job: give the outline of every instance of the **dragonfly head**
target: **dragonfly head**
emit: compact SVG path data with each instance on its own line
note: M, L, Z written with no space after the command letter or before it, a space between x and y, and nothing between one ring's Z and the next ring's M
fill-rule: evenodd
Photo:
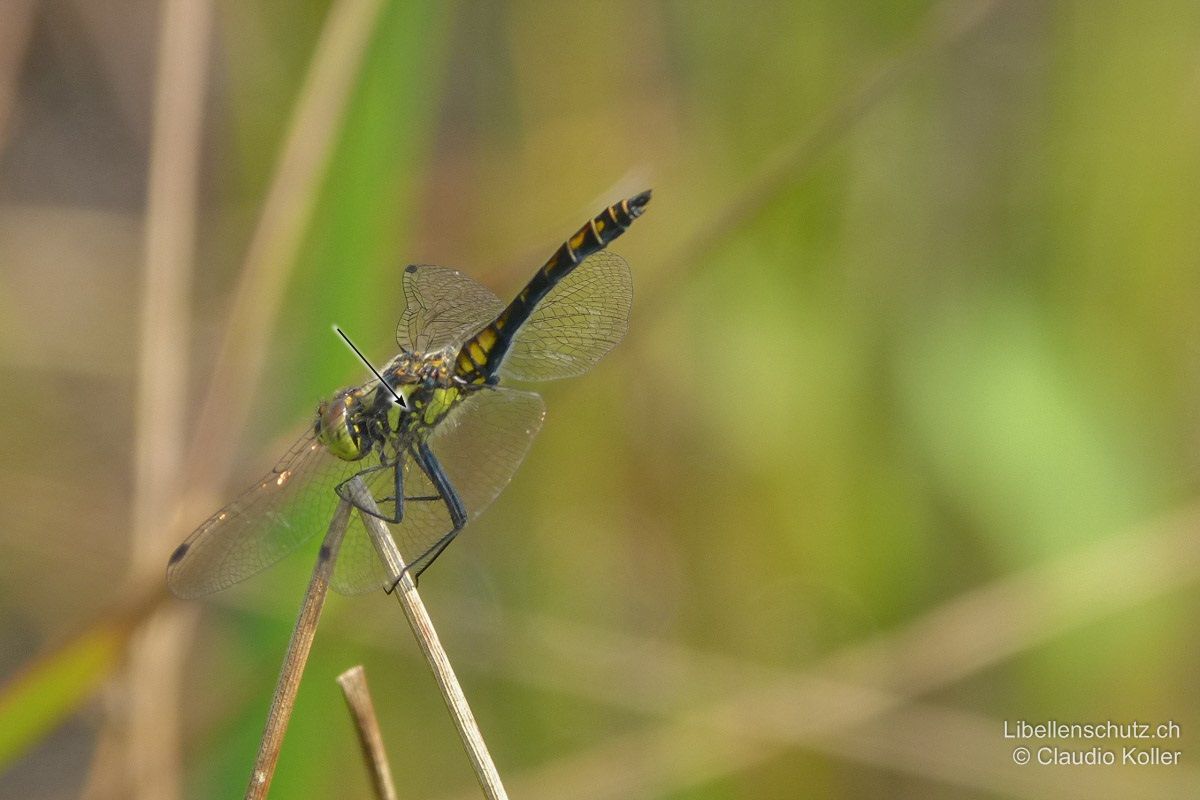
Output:
M358 428L354 423L354 417L360 405L357 395L351 390L341 390L330 399L320 403L317 410L317 417L314 423L314 431L319 442L327 448L331 453L344 460L350 461L357 460L366 455Z

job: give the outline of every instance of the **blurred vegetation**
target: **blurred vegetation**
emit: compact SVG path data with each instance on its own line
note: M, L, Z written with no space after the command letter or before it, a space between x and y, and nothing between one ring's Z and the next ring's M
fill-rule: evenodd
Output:
M587 215L637 189L655 188L649 213L616 247L633 266L637 296L629 339L586 377L540 387L550 414L512 486L428 573L421 586L514 797L1179 797L1195 792L1200 551L1197 530L1200 249L1200 5L1169 0L1141 5L1070 2L654 3L528 3L390 3L378 20L288 285L247 429L229 430L239 455L230 494L271 464L325 394L364 377L328 329L336 320L378 361L390 355L403 263L458 266L508 296ZM153 95L157 3L42 0L2 32L0 111L0 392L5 400L0 468L0 729L0 797L73 798L103 764L97 745L122 698L110 688L80 699L112 666L103 631L125 594L145 186ZM204 136L190 382L199 406L252 232L330 2L216 2ZM334 677L352 663L366 664L403 797L471 796L472 777L425 668L389 598L331 598L285 743L271 797L366 796L367 781ZM180 719L186 797L234 796L244 785L310 561L298 556L209 602L188 648ZM1177 721L1185 763L1153 771L1014 767L1001 725L1016 719ZM756 703L759 690L832 672L832 678L917 698L850 721L803 735L771 716L808 724L813 707ZM745 711L711 729L705 714L727 702Z

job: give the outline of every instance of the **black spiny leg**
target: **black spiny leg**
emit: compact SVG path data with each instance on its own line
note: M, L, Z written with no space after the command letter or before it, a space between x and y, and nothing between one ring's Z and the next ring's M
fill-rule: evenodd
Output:
M433 482L435 487L445 502L454 527L453 532L460 530L467 524L467 512L461 500L453 487L436 457L425 442L420 442L417 449L418 462Z
M400 523L403 519L404 509L404 482L403 459L398 457L393 467L394 475L394 515L396 524Z
M390 524L400 524L403 520L405 498L403 492L403 460L398 458L397 463L390 465L384 464L366 469L338 484L335 488L337 495L352 504L358 510L376 517ZM349 481L356 477L363 479L363 484L370 493L369 476L381 471L390 469L394 471L393 484L394 496L376 499L377 504L385 503L389 501L394 501L394 511L392 515L374 512L358 505L347 488Z
M420 442L412 453L416 462L431 480L439 496L438 498L409 498L422 500L431 499L441 499L445 504L451 520L452 528L423 553L407 566L406 571L410 571L414 581L435 561L466 524L468 520L467 512L461 500L437 458L425 442Z

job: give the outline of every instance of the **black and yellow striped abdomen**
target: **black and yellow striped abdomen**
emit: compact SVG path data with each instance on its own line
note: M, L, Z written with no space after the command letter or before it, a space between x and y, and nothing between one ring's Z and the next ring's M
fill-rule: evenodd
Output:
M558 248L518 295L495 319L464 343L456 358L455 371L460 378L470 383L485 383L492 382L520 326L525 323L546 294L589 256L602 250L620 236L643 212L652 194L646 191L607 208L581 228Z

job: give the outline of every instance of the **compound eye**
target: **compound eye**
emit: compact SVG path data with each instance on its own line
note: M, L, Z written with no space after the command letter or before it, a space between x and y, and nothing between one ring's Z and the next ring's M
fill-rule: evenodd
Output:
M330 430L337 426L344 418L346 414L345 403L339 399L331 402L322 403L319 412L322 430Z
M328 448L331 453L345 460L356 460L363 455L357 431L350 421L350 410L345 396L338 396L331 401L321 404L318 410L318 419L316 423L317 439Z

